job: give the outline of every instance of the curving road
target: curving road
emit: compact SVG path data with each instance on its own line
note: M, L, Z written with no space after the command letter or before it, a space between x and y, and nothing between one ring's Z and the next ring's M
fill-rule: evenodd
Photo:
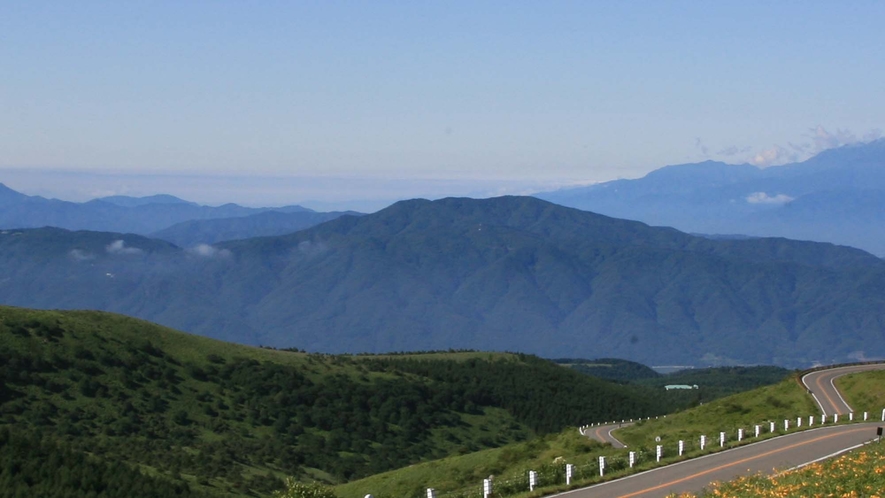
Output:
M853 411L835 387L833 381L837 378L849 374L864 371L885 369L885 363L878 364L858 365L834 368L812 372L803 376L801 381L813 396L824 415L831 416L835 414L844 415Z
M858 447L876 438L877 429L882 423L871 423L826 426L774 438L725 451L655 469L609 482L556 495L571 498L660 498L672 493L699 492L712 482L730 480L743 475L758 473L771 473L777 469L789 469L831 457ZM822 411L827 415L848 413L851 409L836 389L832 381L839 376L861 371L885 369L885 364L871 364L835 368L813 372L802 377L802 381L817 400ZM611 431L618 427L614 424L585 429L585 435L607 442L618 441L611 436Z
M621 449L627 447L623 443L616 439L611 433L615 430L632 425L631 421L626 423L619 423L589 427L584 430L584 434L585 436L601 442L610 444L615 448Z

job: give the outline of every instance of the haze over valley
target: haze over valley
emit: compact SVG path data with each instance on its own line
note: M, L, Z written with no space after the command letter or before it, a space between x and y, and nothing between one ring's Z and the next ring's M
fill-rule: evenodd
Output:
M885 487L885 449L868 444L885 421L885 72L885 2L640 1L628 2L202 2L49 2L5 2L0 21L0 498L500 498L525 496L632 497L798 495L873 496Z

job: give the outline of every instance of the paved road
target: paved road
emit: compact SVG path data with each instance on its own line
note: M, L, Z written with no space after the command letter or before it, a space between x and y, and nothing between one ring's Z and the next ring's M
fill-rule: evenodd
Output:
M882 423L871 422L860 424L823 426L818 428L783 436L659 468L605 483L557 495L570 498L660 498L672 493L699 492L712 482L730 480L738 476L756 473L770 473L777 469L787 469L830 457L875 439L877 429ZM852 410L837 391L832 381L835 377L861 371L885 369L885 363L842 367L819 371L804 375L802 381L814 395L821 409L826 415L845 414ZM617 428L616 424L589 428L585 430L585 435L609 442L615 441L610 432Z
M588 437L604 443L609 443L615 448L625 448L626 446L614 437L611 432L620 428L632 425L632 423L626 422L628 423L603 425L593 427L589 427L584 430L584 435Z
M824 415L831 416L835 414L845 415L853 411L836 389L833 383L834 379L841 376L862 371L885 369L885 363L880 364L858 365L822 370L803 375L802 381L814 396Z
M743 475L761 472L769 473L774 469L792 468L824 457L828 457L876 438L876 423L867 423L824 427L787 435L663 467L613 481L557 495L570 498L657 498L664 497L671 493L698 492L714 481L725 481Z

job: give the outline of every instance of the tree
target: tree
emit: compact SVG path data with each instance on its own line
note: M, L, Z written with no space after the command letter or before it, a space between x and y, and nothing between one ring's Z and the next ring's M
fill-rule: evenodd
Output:
M272 495L276 498L337 498L335 494L330 488L314 483L302 483L289 478L286 481L284 490L276 492Z

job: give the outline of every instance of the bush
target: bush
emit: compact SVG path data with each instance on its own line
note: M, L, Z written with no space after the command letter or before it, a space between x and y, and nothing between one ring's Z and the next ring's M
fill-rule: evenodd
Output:
M286 480L285 486L284 490L276 492L272 495L276 498L337 498L335 494L330 488L314 483L307 484L296 481L290 478Z

